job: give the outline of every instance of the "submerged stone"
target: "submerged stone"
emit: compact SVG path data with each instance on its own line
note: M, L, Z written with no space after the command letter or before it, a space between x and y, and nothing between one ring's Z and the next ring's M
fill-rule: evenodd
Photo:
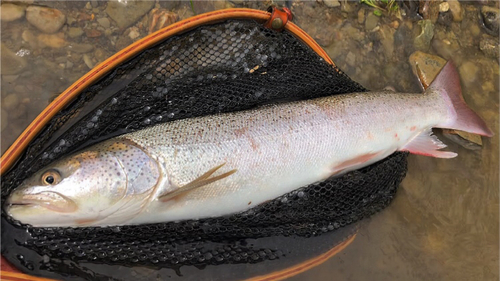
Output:
M20 73L27 65L27 60L23 57L18 56L11 50L5 45L2 42L1 47L1 74L4 75L11 75Z
M143 16L152 9L155 4L155 1L125 1L125 2L113 0L108 2L107 7L105 11L109 16L112 19L116 22L119 28L124 29L134 24Z
M58 31L63 26L66 21L66 16L60 11L56 9L49 8L36 6L31 6L26 9L26 17L29 23L36 27L39 30L45 33L54 33Z

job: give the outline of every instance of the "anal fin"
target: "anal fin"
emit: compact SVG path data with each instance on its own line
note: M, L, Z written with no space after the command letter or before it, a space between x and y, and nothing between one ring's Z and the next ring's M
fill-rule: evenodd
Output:
M183 186L175 190L176 191L169 192L158 197L159 200L164 202L186 194L191 191L198 188L209 184L227 177L235 173L237 170L235 169L217 176L212 177L210 176L226 164L224 163L211 169L205 173L194 180Z
M408 151L411 153L421 155L430 156L438 158L453 158L457 156L457 153L446 151L440 151L439 149L445 148L447 146L439 140L436 136L432 134L432 129L427 129L429 130L424 131L415 137L400 150L404 151Z

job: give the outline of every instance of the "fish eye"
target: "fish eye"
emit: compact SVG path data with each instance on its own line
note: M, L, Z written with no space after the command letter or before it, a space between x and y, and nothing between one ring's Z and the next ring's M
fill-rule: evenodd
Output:
M54 185L58 183L59 183L61 178L59 173L57 171L53 170L49 170L42 175L41 179L44 185Z

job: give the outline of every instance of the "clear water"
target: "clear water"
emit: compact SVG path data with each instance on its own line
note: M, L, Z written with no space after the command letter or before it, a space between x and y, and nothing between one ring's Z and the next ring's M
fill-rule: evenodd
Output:
M496 134L492 139L483 139L483 149L472 151L443 139L459 157L447 160L413 155L409 157L409 172L393 203L385 210L363 222L356 240L342 252L315 268L290 279L295 280L499 280L499 198L498 141L499 82L498 59L488 57L477 47L485 32L477 17L481 2L462 3L465 19L446 28L435 26L435 36L427 52L454 60L461 71L464 98L472 108L482 116ZM87 72L95 64L118 51L121 45L109 43L128 36L131 30L119 31L112 26L99 31L104 34L93 39L83 36L72 38L67 36L67 25L62 28L67 44L92 44L95 50L85 54L68 53L68 48L41 48L30 39L30 34L36 37L41 33L23 18L13 22L2 22L2 45L25 59L28 65L22 72L12 75L2 75L1 87L2 115L1 150L5 151L26 126L43 110L50 100ZM419 92L420 87L410 68L408 61L408 46L414 45L416 19L403 16L401 21L385 15L379 18L378 24L382 29L398 20L398 30L406 26L410 35L403 36L395 32L392 52L389 46L382 44L376 32L366 31L363 23L358 22L362 8L366 19L372 10L354 1L341 1L341 7L327 8L316 2L287 2L296 16L295 22L324 45L334 62L353 79L371 90L378 90L390 85L398 91ZM44 4L59 9L69 17L81 21L71 25L100 30L97 19L106 15L103 9L105 2L59 1ZM199 13L235 5L230 2L194 2L194 10ZM172 6L181 19L194 15L188 1ZM251 7L263 9L272 2L268 1L246 4ZM160 2L159 6L171 8L172 3ZM94 20L83 18L82 13L95 16ZM146 31L140 30L137 40L146 35ZM6 69L3 60L1 69ZM492 5L498 7L499 1Z

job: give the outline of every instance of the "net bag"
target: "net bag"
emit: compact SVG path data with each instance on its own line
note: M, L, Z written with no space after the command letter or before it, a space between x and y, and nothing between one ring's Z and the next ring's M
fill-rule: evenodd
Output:
M271 15L262 11L236 9L240 12L213 12L175 24L133 44L95 68L58 97L2 157L2 206L12 190L23 180L55 159L106 139L161 123L186 118L247 109L262 105L345 93L366 91L362 86L353 81L334 65L312 40L291 23L272 29L264 25ZM2 210L2 255L14 266L29 274L64 279L106 279L119 275L121 280L138 280L132 272L140 268L154 268L160 279L176 275L163 269L254 264L281 259L292 254L293 243L280 243L281 239L298 239L304 242L315 237L329 237L345 227L371 215L387 206L391 201L406 172L406 154L398 152L379 162L337 178L306 186L241 213L214 218L134 226L69 228L36 228L13 220ZM344 232L341 237L351 237L352 232Z

